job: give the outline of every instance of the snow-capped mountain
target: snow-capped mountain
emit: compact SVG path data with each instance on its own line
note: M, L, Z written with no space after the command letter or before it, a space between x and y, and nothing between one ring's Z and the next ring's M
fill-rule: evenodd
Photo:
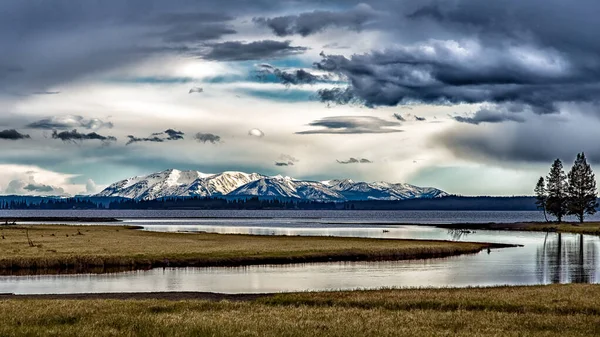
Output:
M294 198L314 200L325 201L336 201L345 199L342 195L332 190L327 186L319 182L297 180L289 177L276 176L274 177L264 177L240 187L229 194L229 196L254 196L273 197Z
M430 187L420 187L404 183L372 182L374 183L360 182L355 182L349 179L337 180L324 181L323 183L335 191L343 195L346 200L400 200L420 198L433 198L447 196L447 193L438 189Z
M261 175L254 173L249 174L241 172L225 172L218 174L207 174L196 171L181 171L173 169L167 170L145 176L127 179L114 183L95 196L110 197L123 197L141 200L149 200L166 197L179 196L201 196L206 197L213 196L226 195L237 188L262 177Z
M95 196L106 197L122 197L140 200L149 200L166 197L180 197L195 196L208 197L213 196L246 197L253 196L277 198L292 198L323 201L368 200L399 200L419 198L432 198L446 196L446 192L430 187L421 187L400 183L374 182L355 182L349 179L324 181L320 182L301 180L288 177L276 176L270 177L255 173L249 173L231 171L215 174L207 174L196 171L182 171L171 169L145 176L126 179L113 184Z

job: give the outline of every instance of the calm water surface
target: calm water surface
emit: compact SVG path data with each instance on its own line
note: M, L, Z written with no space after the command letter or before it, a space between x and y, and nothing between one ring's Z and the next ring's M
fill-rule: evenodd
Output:
M156 224L173 224L208 223L218 225L242 224L251 225L288 225L293 222L302 227L309 226L318 226L334 223L349 223L362 224L385 223L408 223L429 224L452 223L486 223L490 222L505 223L531 221L544 221L542 213L534 211L349 211L345 210L335 211L300 211L288 210L284 211L268 210L0 210L0 217L109 217L121 219L151 221ZM600 213L588 219L600 222Z
M255 225L245 219L240 223L217 224L195 220L178 224L129 218L128 222L144 225L146 230L178 231L205 231L209 232L277 235L318 235L387 238L438 239L522 244L524 247L501 249L449 258L413 261L299 264L283 266L258 266L227 268L161 268L153 270L94 275L18 276L0 276L0 293L79 293L112 292L188 291L202 291L232 293L250 293L392 287L449 287L540 284L577 282L596 283L600 280L600 273L597 267L600 248L600 237L568 234L490 231L481 230L467 235L434 227L384 224L337 223L324 225L279 219L274 223Z

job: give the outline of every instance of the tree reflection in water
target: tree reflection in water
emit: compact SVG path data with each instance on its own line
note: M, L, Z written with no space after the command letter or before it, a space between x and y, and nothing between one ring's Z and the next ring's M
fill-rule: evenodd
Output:
M472 234L476 232L471 230L465 229L448 229L448 234L454 241L458 241L464 238L470 234Z
M541 283L594 283L596 271L596 244L590 240L586 240L584 235L576 235L556 233L547 233L544 244L538 248L536 256L536 272L538 279Z

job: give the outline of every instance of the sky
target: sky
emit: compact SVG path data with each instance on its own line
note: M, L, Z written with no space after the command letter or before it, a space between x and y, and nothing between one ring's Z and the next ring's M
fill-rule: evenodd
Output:
M527 0L486 1L474 0L378 0L363 2L348 0L321 1L211 0L52 0L38 1L2 0L0 8L0 194L71 195L96 193L115 181L172 168L205 172L242 171L315 180L346 178L363 181L405 182L463 195L531 195L538 177L546 175L553 160L560 157L568 170L578 152L584 151L594 167L600 163L600 49L599 1Z

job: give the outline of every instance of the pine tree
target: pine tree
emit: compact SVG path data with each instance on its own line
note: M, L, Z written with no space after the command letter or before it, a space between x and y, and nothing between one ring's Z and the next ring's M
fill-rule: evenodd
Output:
M540 177L534 191L535 191L536 199L536 204L538 209L542 209L546 222L549 222L548 221L546 209L547 198L548 200L545 181L543 177Z
M577 216L579 221L583 222L586 214L591 215L595 213L598 206L597 199L597 193L595 176L589 164L588 164L584 153L579 153L572 168L568 174L568 214L575 215Z
M547 212L553 215L557 218L558 222L562 222L562 218L567 214L567 195L568 189L567 182L567 178L564 172L562 163L560 159L556 159L553 164L547 179L547 190L548 196L546 204L546 208Z

